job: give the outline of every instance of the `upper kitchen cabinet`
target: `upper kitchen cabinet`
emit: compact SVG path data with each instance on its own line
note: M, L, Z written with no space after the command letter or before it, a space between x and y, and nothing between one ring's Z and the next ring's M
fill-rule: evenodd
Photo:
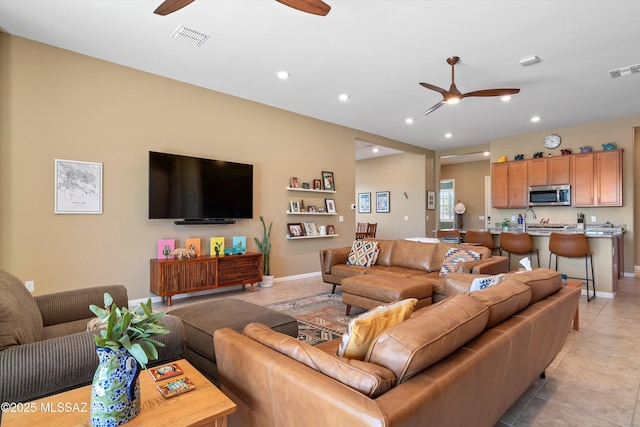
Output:
M622 149L603 151L592 153L576 154L571 156L571 177L572 205L577 207L598 206L622 206Z
M570 184L570 156L558 156L560 157L541 158L528 160L529 164L529 186L561 185Z
M491 182L492 180L492 204L493 208L525 208L527 204L528 172L529 161L514 161L512 162L492 163Z

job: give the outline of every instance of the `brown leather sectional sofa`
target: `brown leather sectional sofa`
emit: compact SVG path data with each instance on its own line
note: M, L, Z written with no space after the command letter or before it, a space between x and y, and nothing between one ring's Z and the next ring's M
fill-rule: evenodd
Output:
M503 414L547 367L561 350L580 297L580 289L561 285L561 276L555 271L541 269L514 275L508 280L476 292L466 292L473 276L467 274L450 274L445 281L453 295L443 301L415 311L409 319L387 329L375 339L363 361L342 358L335 355L339 339L313 347L255 322L246 326L242 334L230 329L219 329L214 333L215 346L222 391L237 404L237 412L228 417L229 426L294 427L332 426L336 427L381 426L407 427L440 426L493 426Z
M444 284L444 278L439 275L448 248L459 248L480 253L481 257L478 261L459 263L456 271L463 273L486 274L492 275L508 271L508 261L506 257L492 255L492 251L484 247L446 243L426 243L404 240L394 240L366 239L376 241L380 250L376 263L371 267L364 267L346 264L351 247L346 247L325 249L320 251L320 257L322 277L325 282L334 284L334 291L337 285L341 285L343 279L357 275L365 275L370 274L417 279L431 285L433 294L433 303L445 299ZM354 305L368 308L372 305L363 305L354 301Z

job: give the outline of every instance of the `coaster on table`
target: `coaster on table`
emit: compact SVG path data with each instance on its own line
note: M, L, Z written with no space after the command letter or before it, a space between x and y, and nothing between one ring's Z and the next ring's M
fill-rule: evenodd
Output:
M168 382L163 385L158 385L157 387L161 394L166 398L170 398L193 390L196 388L195 384L190 380L186 376L182 378L178 379Z
M160 366L149 369L149 372L152 377L154 381L158 381L181 375L184 373L177 363L171 363L169 364Z

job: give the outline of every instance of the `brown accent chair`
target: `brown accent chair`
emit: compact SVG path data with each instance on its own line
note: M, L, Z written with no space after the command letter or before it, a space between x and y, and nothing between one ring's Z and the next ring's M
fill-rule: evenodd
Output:
M531 262L533 254L535 253L538 261L538 268L540 268L539 255L538 249L534 247L531 237L528 233L520 233L502 232L500 235L500 246L502 251L508 251L509 267L510 269L510 256L512 253L516 255L528 255Z
M502 251L500 246L495 243L493 236L489 231L483 230L468 230L465 234L465 243L476 243L488 248L493 251L498 250L501 256Z
M550 234L549 245L550 254L549 261L549 268L551 268L551 262L554 255L556 256L555 261L555 270L558 271L558 256L570 258L584 257L585 261L585 278L571 277L571 278L585 281L587 288L587 300L590 301L592 299L589 294L589 282L591 282L593 289L593 299L596 295L595 290L595 278L594 274L592 254L589 247L586 235L582 233L559 233L553 232ZM589 260L591 263L591 277L589 280Z
M90 384L97 368L98 362L92 331L87 331L87 323L95 317L89 309L90 304L104 306L104 293L108 292L119 307L128 306L127 289L123 286L101 286L67 291L33 297L27 290L21 280L5 271L0 270L0 359L0 402L24 402ZM178 317L164 315L160 321L172 332L154 338L166 345L158 348L159 360L152 362L149 366L176 360L181 356L185 343L185 338L182 323Z

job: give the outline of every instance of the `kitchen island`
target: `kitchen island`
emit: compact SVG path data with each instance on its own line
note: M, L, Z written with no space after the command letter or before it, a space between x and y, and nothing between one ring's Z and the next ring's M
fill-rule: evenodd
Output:
M623 276L624 268L624 261L623 242L624 228L610 228L596 227L583 230L572 227L542 227L531 224L527 226L527 232L531 235L534 247L539 249L540 267L548 268L550 256L549 245L549 237L552 232L586 233L589 246L593 256L596 295L607 298L614 298L617 288L618 279ZM574 258L558 257L558 271L570 277L585 277L585 264L584 257ZM520 266L519 261L523 256L514 254L511 258L510 270L517 270ZM490 229L498 245L502 229ZM509 232L523 232L523 226L511 228ZM537 268L535 255L532 261L532 267ZM555 256L550 268L555 269ZM586 287L583 287L583 293L586 293Z

